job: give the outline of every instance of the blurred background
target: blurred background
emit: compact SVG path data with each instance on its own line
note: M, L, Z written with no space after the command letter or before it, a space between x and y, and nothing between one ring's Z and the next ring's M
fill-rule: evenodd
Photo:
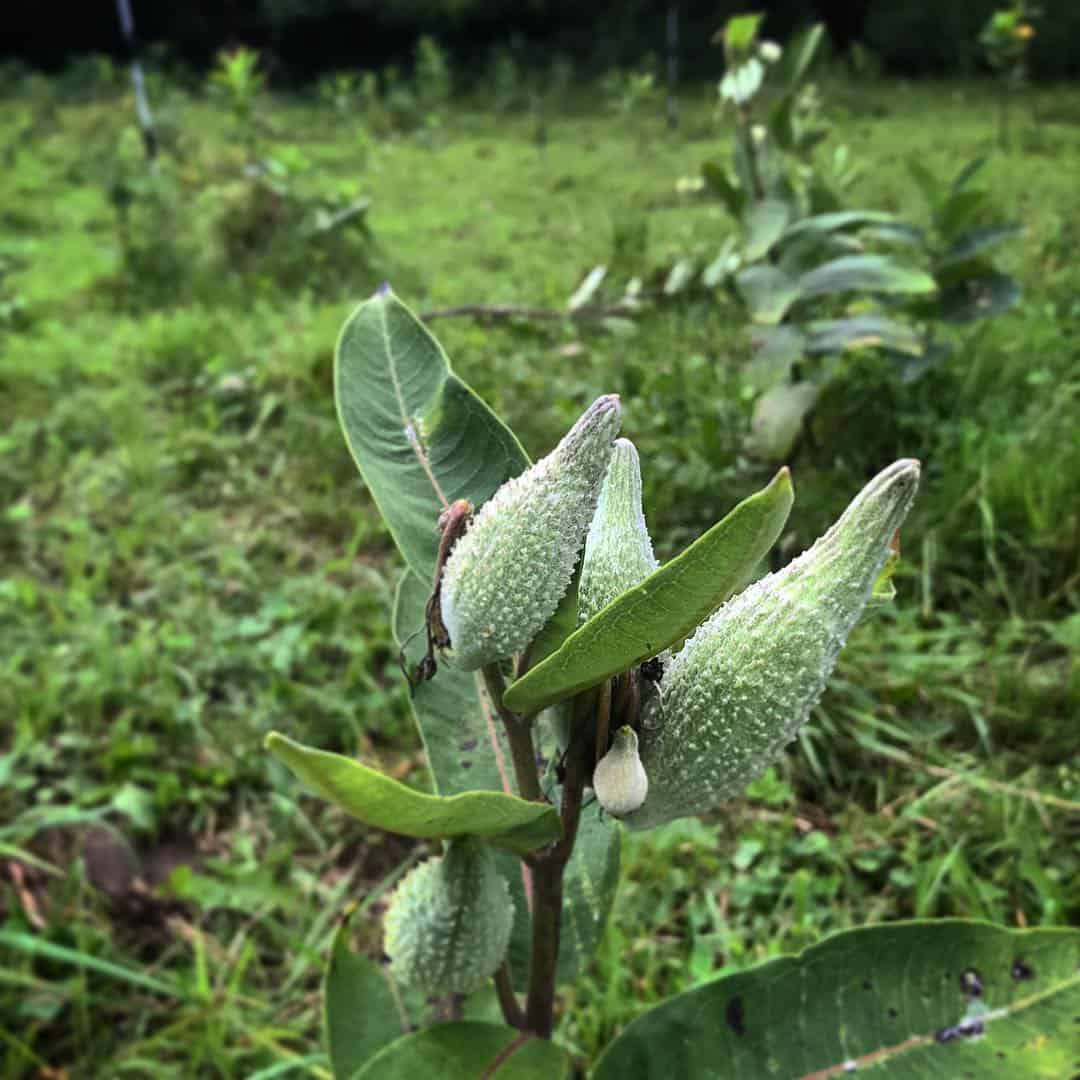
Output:
M922 493L903 535L895 598L858 627L813 721L779 767L713 816L626 838L623 879L601 949L564 997L563 1042L589 1056L658 998L866 921L959 914L1023 926L1080 920L1080 613L1080 276L1075 195L1080 166L1080 7L1070 2L764 2L758 22L733 4L461 0L258 0L223 4L7 7L0 92L0 1078L329 1076L319 1019L320 976L340 909L368 902L361 943L379 954L379 889L422 850L361 827L306 793L260 747L269 729L352 754L420 788L428 782L388 619L398 557L347 453L335 416L330 375L336 334L348 312L383 280L430 322L459 373L507 419L533 457L543 454L598 393L618 392L643 463L646 511L659 557L670 557L787 462L798 495L776 566L812 543L874 471L901 455L923 461Z

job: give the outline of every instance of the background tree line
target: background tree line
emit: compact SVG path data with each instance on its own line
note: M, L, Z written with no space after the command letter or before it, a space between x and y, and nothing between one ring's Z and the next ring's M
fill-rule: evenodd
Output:
M558 52L569 56L583 75L640 61L648 53L661 51L669 3L659 0L601 0L588 4L570 0L232 0L212 3L198 0L178 6L135 2L135 17L142 40L166 50L169 56L200 68L208 65L222 45L246 43L272 55L276 81L301 81L321 72L351 66L370 67L407 61L420 34L434 35L463 65L485 54L496 44L514 40L524 62ZM752 7L767 10L766 34L784 40L796 27L824 20L837 51L846 52L858 41L886 73L912 76L974 73L983 67L977 37L998 0L973 0L965 4L943 4L938 0L767 0L754 5L738 0L679 0L680 60L687 78L714 76L718 59L710 40L716 28L735 12ZM56 6L17 0L6 8L7 24L1 53L52 71L83 52L123 55L123 45L112 3L67 7L60 18ZM1031 48L1032 73L1036 79L1059 79L1080 75L1080 54L1071 45L1080 33L1080 6L1072 0L1045 0L1039 33Z

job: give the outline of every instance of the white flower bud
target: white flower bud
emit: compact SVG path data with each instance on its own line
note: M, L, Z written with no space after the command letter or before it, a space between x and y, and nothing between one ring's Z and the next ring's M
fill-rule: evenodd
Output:
M639 584L657 569L658 563L654 555L642 508L642 485L638 453L628 439L617 439L614 445L595 512L586 538L579 589L579 620L582 624L623 593Z
M843 644L868 602L876 579L889 554L889 543L913 503L919 476L919 462L902 459L882 471L860 493L836 522L813 546L781 571L764 577L722 607L701 626L667 667L661 684L662 706L659 728L645 738L641 756L649 781L649 795L642 808L625 820L634 827L651 827L701 812L738 793L776 760L798 731L820 697Z
M505 483L479 511L466 534L451 551L442 581L441 616L452 645L454 662L469 671L523 650L546 624L568 588L593 514L620 420L620 405L615 394L598 398L550 454L521 475Z
M611 748L597 764L594 770L592 785L598 801L605 811L618 818L637 810L645 801L649 788L649 781L639 757L637 735L631 727L624 725L615 732Z

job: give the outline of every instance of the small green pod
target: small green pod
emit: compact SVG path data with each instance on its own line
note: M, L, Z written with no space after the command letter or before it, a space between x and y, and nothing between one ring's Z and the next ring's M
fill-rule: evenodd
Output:
M452 645L452 659L461 669L472 670L522 651L548 622L569 586L591 521L620 421L619 397L610 394L596 400L549 455L503 486L480 509L464 537L456 543L447 561L441 587L441 616Z
M616 730L611 747L596 765L593 776L592 785L598 801L605 811L617 818L621 818L642 806L648 794L649 782L639 756L637 735L631 727L625 725Z
M658 568L642 507L642 481L638 454L632 442L623 437L615 441L593 518L586 538L579 589L579 621L583 623L624 592L638 585Z
M506 955L515 910L506 881L498 875L492 851L474 837L451 839L443 856L429 859L408 873L392 894L384 923L384 950L390 958L390 973L398 982L430 994L454 992L469 993L479 988L497 969Z
M662 703L655 731L647 731L640 755L651 786L644 805L625 819L634 828L646 828L705 811L742 790L776 760L801 727L821 695L841 649L870 598L877 577L889 554L889 543L913 504L919 477L919 463L911 459L895 462L868 483L833 526L809 549L783 569L758 580L704 622L667 667L660 685Z

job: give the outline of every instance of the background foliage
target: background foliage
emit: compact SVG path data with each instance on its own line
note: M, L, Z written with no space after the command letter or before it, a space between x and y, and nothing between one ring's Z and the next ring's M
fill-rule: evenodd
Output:
M348 821L307 794L259 748L271 727L352 755L422 789L427 783L388 624L395 572L390 543L340 439L330 386L333 343L345 315L385 277L417 309L510 301L561 310L588 268L621 258L661 281L677 257L713 258L731 224L722 210L676 185L731 142L714 121L715 84L686 90L680 129L666 133L661 96L622 103L631 70L608 84L573 82L564 63L539 71L509 44L479 76L447 61L457 96L425 95L408 68L286 96L257 91L243 118L194 84L150 74L165 152L156 174L146 169L122 72L87 60L52 79L9 72L0 111L0 730L0 1075L223 1076L328 1075L317 1019L319 977L342 905L354 902L353 943L378 956L381 896L420 849ZM1019 307L962 335L950 359L907 381L885 358L859 353L829 385L791 462L799 499L777 558L807 545L882 463L907 454L923 459L922 493L904 538L896 607L859 628L813 723L783 766L714 817L627 838L614 917L591 964L564 997L563 1045L592 1056L646 1005L718 974L809 945L830 929L907 916L977 916L1024 927L1080 920L1080 777L1074 759L1080 696L1080 446L1076 439L1080 313L1072 175L1080 159L1080 96L1034 88L1042 138L1029 129L980 174L1003 218L1023 225L999 258L1026 290ZM509 420L535 458L598 393L620 392L646 468L645 509L668 558L774 472L745 449L754 392L744 377L753 354L737 304L688 292L635 319L449 320L434 323L456 369ZM908 159L947 177L995 143L984 84L853 81L840 69L822 78L839 142L863 164L857 203L909 216L922 211Z

